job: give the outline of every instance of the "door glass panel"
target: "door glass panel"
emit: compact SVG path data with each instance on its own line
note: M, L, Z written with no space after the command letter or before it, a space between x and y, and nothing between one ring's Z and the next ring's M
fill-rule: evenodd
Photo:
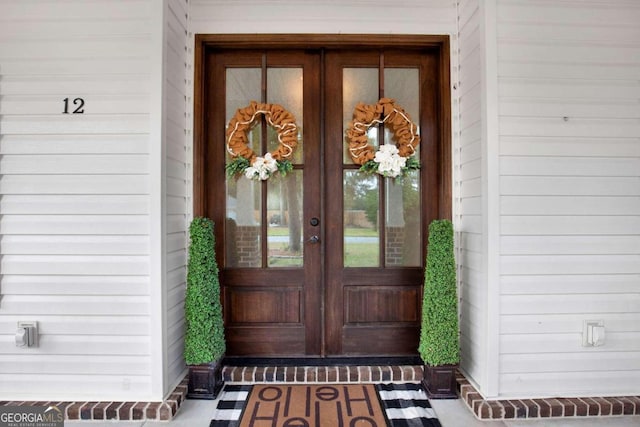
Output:
M421 247L420 206L419 175L417 171L413 171L402 179L386 179L385 236L385 263L387 267L402 266L421 266Z
M261 68L226 68L226 124L235 114L237 109L245 107L252 101L260 101L261 97Z
M262 189L259 182L249 179L239 174L236 178L227 178L226 204L227 208L226 217L226 255L225 266L230 267L261 267L261 261L261 193Z
M302 219L303 179L301 170L294 170L285 177L273 176L268 181L268 193L267 197L268 215L268 241L269 267L285 267L302 266L303 256L302 233Z
M343 182L344 194L344 267L378 267L380 263L379 258L379 179L375 176L365 174L355 170L345 170Z
M384 71L384 87L385 97L392 98L406 110L414 119L418 117L419 109L419 71L415 68L386 68Z
M412 121L416 126L419 134L419 70L415 68L386 68L384 71L384 89L385 97L395 99L397 104L403 108L409 115ZM385 142L390 144L393 140L393 134L386 125L385 127ZM419 156L419 152L420 144L416 149L416 155Z
M379 92L378 87L378 68L343 68L343 135L353 117L353 111L356 105L361 102L367 104L377 104ZM376 125L369 129L369 143L375 147L378 147L378 129ZM345 164L354 164L348 152L347 144L343 144L344 148L343 160Z
M260 101L261 97L261 68L226 68L226 118L227 123L235 113L237 109L246 106L252 100Z
M226 180L226 213L225 234L227 237L225 266L230 267L260 267L261 263L261 187L259 183L239 175ZM261 96L261 68L227 68L226 73L226 97L225 108L226 124L236 113L237 109L245 107L253 100L259 100ZM261 126L256 126L248 132L248 139L250 147L256 152L260 152ZM227 162L231 158L227 152Z
M421 262L420 191L419 171L414 171L402 179L386 180L385 263L387 267L400 266L420 266ZM386 68L384 72L384 84L385 96L392 98L408 113L414 124L418 125L419 111L419 71L415 68ZM385 142L393 142L392 133L386 125L385 130ZM416 150L416 155L419 155L419 145Z
M238 109L246 107L252 101L261 99L261 68L228 68L226 71L226 90L225 113L227 125ZM262 130L261 126L253 126L247 133L248 145L252 150L260 155L261 149L261 138ZM231 161L231 156L227 152L227 162Z
M282 177L277 173L265 182L251 180L241 175L227 179L226 222L226 267L263 267L262 238L266 235L267 267L285 267L302 266L302 168ZM280 104L294 115L300 136L303 116L303 74L301 68L268 68L267 73L267 103ZM226 73L226 119L228 123L238 109L249 105L251 101L261 101L262 70L258 68L227 68ZM266 126L266 152L262 147L263 140L262 131L265 127L257 124L265 117L261 115L255 119L256 124L247 133L249 145L256 154L260 156L277 149L279 145L277 130L270 126ZM291 162L301 165L303 157L303 146L298 144ZM266 212L262 208L266 196ZM232 159L227 152L227 162Z
M301 136L303 127L303 70L300 68L267 68L267 103L280 104L294 116L298 130L298 135ZM268 150L271 151L275 150L279 144L276 131L272 127L268 127ZM294 163L302 163L304 145L300 139L299 143L294 153L293 158L289 159Z

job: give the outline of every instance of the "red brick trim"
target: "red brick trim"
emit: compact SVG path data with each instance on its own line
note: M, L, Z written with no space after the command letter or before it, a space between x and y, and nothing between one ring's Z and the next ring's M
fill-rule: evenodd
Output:
M640 415L640 396L565 398L523 399L495 400L491 401L485 400L462 374L458 373L457 379L460 398L478 419L485 420L532 419L573 417L598 417L632 415Z
M56 402L0 401L0 406L56 406L63 410L66 420L108 420L131 421L146 420L169 421L174 417L186 397L188 381L186 376L168 398L162 402Z
M309 383L362 383L385 382L421 382L423 374L422 366L306 366L252 367L241 367L225 366L222 371L225 382L247 383L274 382Z

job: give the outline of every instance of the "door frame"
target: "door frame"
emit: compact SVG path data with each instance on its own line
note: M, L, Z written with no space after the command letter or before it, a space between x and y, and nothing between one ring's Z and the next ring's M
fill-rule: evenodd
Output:
M439 171L439 182L438 218L445 219L452 219L452 160L450 57L450 43L448 35L391 35L351 34L331 35L311 34L195 34L193 130L193 216L202 216L206 214L207 200L205 163L205 96L204 92L206 85L204 71L206 67L205 54L208 49L228 48L235 49L269 49L356 48L393 47L413 49L434 49L438 54L440 76L438 89L439 123L437 144Z
M425 51L436 58L438 77L434 95L436 102L436 124L434 153L438 167L436 183L437 198L432 200L429 217L452 219L452 162L451 105L449 36L411 35L307 35L303 34L283 35L251 35L235 34L205 35L199 34L195 36L193 154L193 216L207 216L212 202L209 198L212 193L207 187L209 179L225 181L224 168L212 168L207 166L207 142L212 140L211 127L206 124L208 117L206 89L211 83L205 71L210 67L208 52L221 49L238 51L247 50L291 50L372 49L395 49ZM219 265L222 265L224 250L222 239L216 239L216 251ZM325 122L325 109L323 105L320 109L320 124ZM324 218L326 205L320 200L320 213ZM323 323L319 326L322 330L317 332L324 341L324 328L327 326ZM324 125L320 125L321 133L324 133ZM423 250L427 238L423 236ZM318 187L318 195L324 194ZM324 187L327 182L321 182L320 186ZM324 141L324 135L320 135L320 140ZM422 215L426 215L423 206ZM322 357L326 356L323 349ZM326 348L324 342L321 347ZM322 274L323 269L317 273Z

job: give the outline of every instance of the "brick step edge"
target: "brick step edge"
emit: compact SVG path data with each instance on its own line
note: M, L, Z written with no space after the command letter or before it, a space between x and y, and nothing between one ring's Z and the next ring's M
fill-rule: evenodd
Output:
M47 402L11 401L0 401L0 406L56 406L64 412L65 420L80 420L93 421L102 420L125 421L145 421L149 420L160 421L168 421L173 418L186 398L188 381L186 376L168 397L163 402L139 402L111 401L107 402L101 401L68 402L52 401Z
M469 382L462 373L458 372L457 377L459 395L469 410L480 420L496 420L562 418L624 416L640 415L640 396L598 397L563 398L523 399L495 400L485 400L482 396Z
M223 378L225 382L244 383L270 382L305 383L366 383L389 382L420 382L423 377L423 366L407 365L402 366L394 365L385 365L381 366L270 366L266 367L252 366L235 367L237 366L225 366L223 370Z

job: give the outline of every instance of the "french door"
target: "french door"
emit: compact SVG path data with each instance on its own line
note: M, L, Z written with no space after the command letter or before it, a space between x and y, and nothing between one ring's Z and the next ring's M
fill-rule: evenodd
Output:
M418 341L427 225L433 219L448 215L442 183L443 165L442 145L447 144L445 99L442 49L392 46L354 49L349 46L315 46L305 49L277 46L254 49L231 47L203 47L201 52L200 99L195 108L200 121L196 125L194 195L196 213L211 217L216 225L217 256L220 269L228 355L272 357L377 356L416 355ZM357 103L372 104L385 97L394 99L409 115L418 128L422 140L416 153L422 167L401 178L388 178L360 171L349 155L344 134ZM228 176L224 169L233 159L227 146L227 127L237 111L254 102L282 106L295 117L299 144L290 158L294 169L284 176L277 172L265 180L247 178L242 173ZM254 117L253 127L246 131L246 143L259 157L279 149L278 130L261 117ZM381 125L368 129L369 143L374 147L393 142L391 133Z

